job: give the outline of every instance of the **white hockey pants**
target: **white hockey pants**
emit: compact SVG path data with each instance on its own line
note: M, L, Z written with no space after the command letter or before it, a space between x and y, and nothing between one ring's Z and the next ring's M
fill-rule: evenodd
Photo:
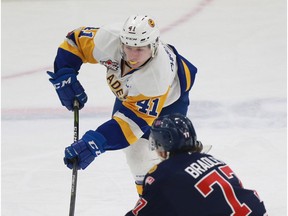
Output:
M136 185L142 185L143 181L144 178L147 172L155 165L161 162L160 158L159 157L156 152L157 151L151 151L149 147L149 141L146 139L140 138L137 142L128 147L123 150L125 152L126 156L127 163L129 166L132 174L135 180ZM137 189L138 191L138 186Z

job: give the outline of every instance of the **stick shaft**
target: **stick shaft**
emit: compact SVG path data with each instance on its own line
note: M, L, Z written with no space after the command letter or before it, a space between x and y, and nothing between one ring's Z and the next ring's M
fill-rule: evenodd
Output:
M74 216L76 200L76 196L77 180L77 173L78 175L77 168L77 160L76 158L73 162L72 177L71 192L70 203L70 207L69 216ZM74 105L74 142L78 141L79 137L79 104L77 100L75 98Z

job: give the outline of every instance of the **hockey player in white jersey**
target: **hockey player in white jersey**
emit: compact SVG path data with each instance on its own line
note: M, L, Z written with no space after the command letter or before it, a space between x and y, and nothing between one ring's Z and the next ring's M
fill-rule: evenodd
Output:
M157 116L173 113L181 113L186 116L189 103L189 92L194 82L197 70L195 66L178 53L174 47L160 40L160 32L156 22L151 17L142 15L131 15L122 26L103 26L99 28L91 27L81 27L68 33L65 40L58 49L54 64L54 72L47 72L50 76L50 81L54 86L61 102L68 110L73 110L73 102L76 98L80 105L80 109L83 108L88 98L83 87L77 78L78 74L83 63L101 64L107 68L106 81L116 98L111 119L108 119L95 130L88 130L80 140L65 148L65 154L64 161L68 168L72 168L72 160L77 157L78 163L78 169L84 169L98 156L108 150L124 149L128 164L136 182L138 194L141 194L143 178L149 169L160 161L155 152L149 150L149 144L148 140L150 127Z

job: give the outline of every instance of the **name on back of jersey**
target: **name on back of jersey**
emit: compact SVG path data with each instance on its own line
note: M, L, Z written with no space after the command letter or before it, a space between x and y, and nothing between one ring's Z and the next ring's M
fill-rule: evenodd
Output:
M211 156L205 156L199 159L195 162L191 163L188 167L185 168L185 172L186 172L194 178L196 179L202 174L206 172L207 170L212 168L218 165L222 165L225 164L225 163L219 160L218 160Z

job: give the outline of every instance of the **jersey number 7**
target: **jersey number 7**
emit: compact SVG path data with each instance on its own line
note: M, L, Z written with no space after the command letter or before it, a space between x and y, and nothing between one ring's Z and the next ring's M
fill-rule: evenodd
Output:
M195 186L198 191L205 197L209 196L209 194L213 192L213 188L212 186L216 184L220 187L223 194L227 203L230 207L232 211L231 215L236 216L246 216L250 214L251 213L251 209L244 203L241 204L237 198L235 194L234 190L232 186L220 173L215 170L214 170L201 179ZM226 166L219 167L220 172L226 177L229 179L233 178L233 172L230 168L230 167L226 165Z

